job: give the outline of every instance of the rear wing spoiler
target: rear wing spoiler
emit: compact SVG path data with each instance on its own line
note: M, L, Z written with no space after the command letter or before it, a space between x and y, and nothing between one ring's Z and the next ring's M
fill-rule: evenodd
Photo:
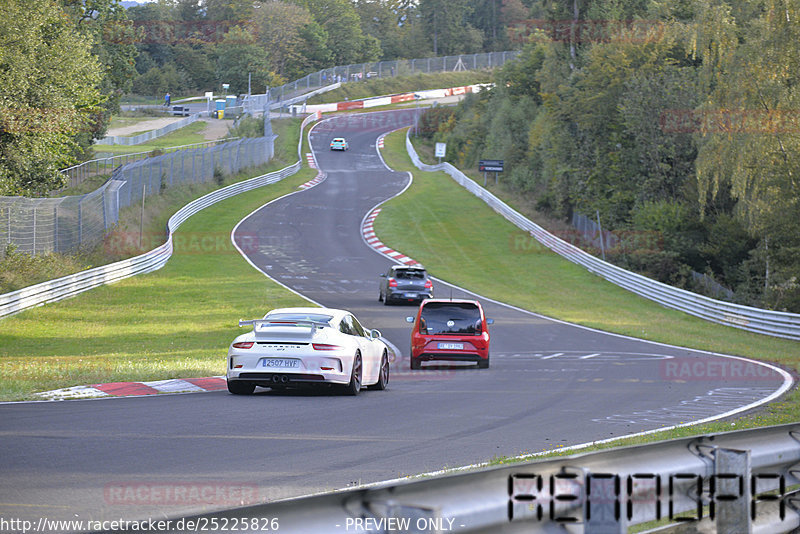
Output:
M239 319L239 327L248 326L253 326L255 329L259 327L300 327L312 329L317 328L330 327L330 324L326 322L306 320L293 320L267 319L245 320Z

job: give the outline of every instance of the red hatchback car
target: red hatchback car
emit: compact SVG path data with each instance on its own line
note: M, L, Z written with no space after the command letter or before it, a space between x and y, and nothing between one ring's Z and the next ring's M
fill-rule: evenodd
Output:
M422 302L416 317L406 317L407 322L414 323L411 338L411 369L420 369L422 361L455 361L476 362L479 368L489 368L489 351L490 335L487 326L493 323L493 319L487 319L479 302L471 300L428 299Z

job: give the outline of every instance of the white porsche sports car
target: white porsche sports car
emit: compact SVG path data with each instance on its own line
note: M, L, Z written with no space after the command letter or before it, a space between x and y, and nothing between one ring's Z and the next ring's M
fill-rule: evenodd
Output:
M270 311L262 319L238 321L240 326L253 326L253 330L237 337L229 347L226 373L228 390L234 394L252 394L256 386L278 389L300 384L328 383L338 385L346 394L357 395L363 385L382 390L387 387L389 375L388 347L380 340L381 332L364 328L352 314L343 310L320 308L284 308Z

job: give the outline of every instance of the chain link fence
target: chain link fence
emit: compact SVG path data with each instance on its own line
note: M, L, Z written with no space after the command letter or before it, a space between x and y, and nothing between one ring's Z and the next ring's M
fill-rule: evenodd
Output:
M153 150L140 152L119 154L107 153L105 157L90 160L59 171L67 177L67 187L75 187L92 177L100 175L109 175L118 167L132 162L149 158L153 156ZM159 149L160 152L167 153L192 148L206 148L238 139L238 137L228 137L228 138Z
M310 92L339 83L360 81L372 78L380 78L411 75L419 73L426 73L488 69L499 67L518 56L519 51L504 51L475 54L377 62L347 65L324 69L278 87L270 88L267 93L246 96L244 102L244 111L250 113L261 112L265 110L284 106L294 102L289 101L304 97Z
M215 173L234 174L243 169L263 164L272 158L274 151L274 138L268 121L265 121L266 136L237 140L211 147L178 151L129 163L116 168L108 181L95 191L84 195L46 198L0 197L0 245L15 245L18 251L33 254L56 252L71 252L83 247L93 247L101 242L108 229L118 222L120 209L141 202L143 197L161 194L163 190L177 185L215 181ZM5 255L5 246L0 246L0 258Z

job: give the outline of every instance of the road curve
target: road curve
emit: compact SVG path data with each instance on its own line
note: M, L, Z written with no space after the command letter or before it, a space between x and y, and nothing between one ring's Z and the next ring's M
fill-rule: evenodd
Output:
M361 236L361 222L374 206L404 190L411 177L386 169L375 146L378 136L413 121L413 110L345 116L324 121L311 130L310 141L326 180L312 188L280 199L250 214L236 229L235 240L256 239L258 248L247 247L249 261L272 278L323 305L351 309L368 327L377 328L399 349L388 391L365 391L356 398L319 393L275 393L265 390L247 398L225 392L92 401L0 405L0 448L3 460L0 482L0 517L108 519L165 517L316 492L513 455L608 438L711 417L763 400L783 386L783 375L752 362L612 335L552 320L483 299L488 316L493 317L491 369L459 367L408 371L409 328L404 319L414 308L382 305L377 300L378 276L392 261L366 246ZM327 145L333 136L347 136L351 149L345 153L331 153ZM437 295L469 296L463 290L438 282ZM208 499L189 497L209 487Z

